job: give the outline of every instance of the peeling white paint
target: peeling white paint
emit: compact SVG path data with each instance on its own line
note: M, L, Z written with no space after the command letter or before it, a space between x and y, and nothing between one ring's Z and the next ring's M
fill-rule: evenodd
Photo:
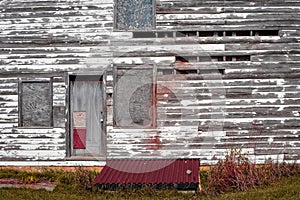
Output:
M119 53L126 55L134 46L139 50L170 53L188 55L239 53L257 55L281 54L283 58L287 56L284 51L294 49L299 37L290 34L297 34L297 30L288 30L297 28L297 23L280 31L281 36L237 37L200 37L195 40L195 44L185 44L190 38L172 38L138 39L131 40L133 32L113 32L113 0L93 0L91 1L68 1L68 5L60 5L56 7L57 11L37 10L33 18L31 12L20 12L18 19L13 18L15 13L3 11L0 15L2 17L0 38L9 48L1 48L3 52L0 57L3 61L0 70L6 73L19 73L23 76L27 73L32 74L37 72L41 75L46 73L96 69L110 64L153 64L158 67L163 66L172 67L175 61L175 56L147 57L125 57L112 60L112 53ZM120 153L124 151L135 158L143 158L147 156L155 158L157 153L163 156L171 156L182 147L189 147L189 144L201 146L197 149L188 149L182 157L200 158L201 163L215 163L220 158L224 158L225 149L204 149L200 147L206 142L188 142L194 135L198 137L213 136L217 143L224 146L232 139L238 141L230 143L245 147L257 139L263 139L256 144L266 145L271 144L291 146L289 152L297 149L298 142L285 141L292 138L297 140L299 131L294 129L289 123L297 123L300 109L298 91L300 83L298 79L280 78L239 78L238 74L258 74L270 68L264 69L264 65L275 66L281 71L283 66L292 70L297 70L298 61L293 62L291 53L286 65L278 61L267 61L265 57L258 57L262 62L234 62L232 66L225 62L221 63L217 62L213 63L205 62L198 68L205 69L216 66L225 68L225 76L237 75L233 79L213 80L217 85L211 85L209 89L217 89L222 83L223 89L239 89L249 91L250 98L241 96L225 99L224 95L219 96L222 100L212 102L208 93L198 93L198 100L189 100L191 96L181 99L181 105L173 105L166 101L159 101L158 113L164 113L174 117L183 111L168 113L168 109L184 109L196 115L186 116L179 120L166 118L158 120L158 129L119 129L111 126L113 121L112 100L108 101L109 105L107 134L108 144L108 149L113 149L110 155L120 158L125 158ZM224 6L198 7L187 8L183 6L177 14L157 14L157 31L175 31L187 24L186 29L205 30L228 30L232 28L238 30L248 29L248 22L257 21L257 17L266 16L261 21L268 23L267 16L271 10L278 9L278 16L284 24L286 9L300 11L300 6L274 6L258 7L256 2L246 2L252 6L228 7ZM6 165L70 166L74 165L97 166L104 162L59 161L54 160L65 159L66 150L57 150L65 145L66 129L25 129L17 128L18 123L0 123L0 137L9 144L1 144L0 147L12 147L12 143L19 143L25 151L9 151L0 153L17 158L35 159L49 159L53 161L13 162L1 162ZM17 78L0 78L0 92L7 93L13 93L17 95L0 95L0 118L17 121L18 101ZM198 89L208 88L207 80L169 80L157 82L164 84L179 84L173 90L185 95L191 94ZM226 137L226 130L217 132L203 131L198 131L198 126L204 126L211 122L211 117L201 118L208 114L217 114L217 118L212 120L234 124L233 137ZM53 83L53 106L65 106L67 91L63 81L62 83ZM160 142L173 141L163 145L162 151L146 150L145 140L158 135ZM256 156L254 147L242 151L254 157L258 163L270 158L284 160L283 154ZM225 100L227 109L238 109L231 112L222 109L223 115L214 111L215 106L210 103L220 103ZM260 133L257 129L259 135L253 135L253 129L246 130L243 126L252 125L254 121L264 130ZM287 40L294 39L292 49L287 46L280 50L271 48L285 42L282 37ZM260 114L266 110L274 111L281 111L282 116L277 117ZM275 132L272 126L264 127L265 123L273 123L283 127ZM157 2L171 5L170 9L178 4L168 0L162 0ZM197 122L195 126L181 126L181 122ZM231 43L239 45L239 50L230 50ZM247 42L258 45L256 49L245 46ZM159 127L167 122L174 122L175 126ZM108 75L106 81L112 84L114 76ZM182 44L166 44L166 41L182 42ZM180 14L185 10L198 12L193 14L189 13ZM113 93L113 87L107 87L107 93ZM74 7L76 11L76 16L69 15ZM227 9L237 10L240 12L223 12ZM195 26L190 23L200 23L204 26ZM40 0L46 8L47 0ZM71 60L78 63L62 64ZM175 145L175 150L167 148L174 148L172 142L179 142ZM139 42L148 43L151 45L140 45ZM38 17L41 13L49 17ZM246 42L239 44L240 39ZM282 87L281 92L275 89ZM162 96L169 98L168 93ZM50 43L58 39L58 43ZM184 25L177 26L174 22ZM41 147L39 151L33 150ZM262 47L261 42L266 43ZM233 115L238 117L229 118ZM241 23L235 25L230 23ZM76 42L67 43L72 40ZM40 43L32 45L33 42ZM270 71L275 72L275 68Z
M272 138L271 136L268 140L268 143L271 144L274 140L273 136Z
M297 117L299 117L300 115L299 111L292 111L293 115Z

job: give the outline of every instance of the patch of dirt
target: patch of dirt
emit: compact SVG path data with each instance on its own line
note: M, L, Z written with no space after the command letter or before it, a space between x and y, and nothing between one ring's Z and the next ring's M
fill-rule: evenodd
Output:
M23 187L27 188L38 189L45 189L49 191L53 191L57 183L55 182L41 181L34 183L24 183L22 182L18 179L7 178L4 178L0 179L0 188L13 188L11 187L19 188Z

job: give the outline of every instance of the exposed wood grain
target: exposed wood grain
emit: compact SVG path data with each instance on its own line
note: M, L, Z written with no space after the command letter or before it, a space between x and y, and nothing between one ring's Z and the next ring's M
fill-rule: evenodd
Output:
M263 163L270 158L280 161L300 160L299 152L300 82L300 30L300 2L296 0L234 0L230 1L218 0L201 1L187 0L156 0L156 27L152 36L135 38L134 32L120 32L114 30L114 0L80 0L76 1L62 0L3 0L0 4L0 105L0 149L1 165L8 160L22 161L63 160L69 152L67 141L69 102L69 91L66 72L78 72L94 74L105 71L105 96L107 150L108 158L168 158L175 154L179 158L199 158L201 164L212 164L224 157L230 148L235 147L242 148L256 163ZM134 67L141 65L153 65L157 69L155 102L156 100L157 127L144 129L140 127L130 128L114 127L115 88L115 77L111 65L130 65ZM53 126L45 129L35 128L26 129L18 127L19 120L18 83L20 78L26 80L43 80L52 78L53 82L52 92ZM178 57L186 58L190 63L178 62ZM157 149L153 149L154 137L159 144ZM239 60L239 56L247 56L248 60ZM186 32L190 32L191 36L182 34ZM59 165L63 162L52 162Z

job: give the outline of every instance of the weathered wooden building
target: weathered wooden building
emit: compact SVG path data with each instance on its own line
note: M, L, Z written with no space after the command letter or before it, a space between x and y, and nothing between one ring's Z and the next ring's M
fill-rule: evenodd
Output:
M1 0L0 7L0 165L103 165L107 158L121 159L130 158L199 158L202 165L214 163L231 148L240 148L258 163L262 163L270 158L277 161L300 161L300 143L299 139L300 117L300 0L111 0Z

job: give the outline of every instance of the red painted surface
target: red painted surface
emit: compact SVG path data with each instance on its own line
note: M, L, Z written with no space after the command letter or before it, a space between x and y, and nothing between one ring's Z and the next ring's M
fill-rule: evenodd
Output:
M181 159L172 161L168 160L115 160L107 161L107 163L94 182L94 184L169 184L192 183L199 183L198 173L199 165L199 159ZM158 167L161 164L162 168Z
M84 128L74 128L73 131L73 148L76 149L85 149L86 147L86 129Z
M157 150L161 148L161 144L160 137L157 135L155 136L148 140L150 141L146 142L151 145L147 145L146 149L149 150Z

